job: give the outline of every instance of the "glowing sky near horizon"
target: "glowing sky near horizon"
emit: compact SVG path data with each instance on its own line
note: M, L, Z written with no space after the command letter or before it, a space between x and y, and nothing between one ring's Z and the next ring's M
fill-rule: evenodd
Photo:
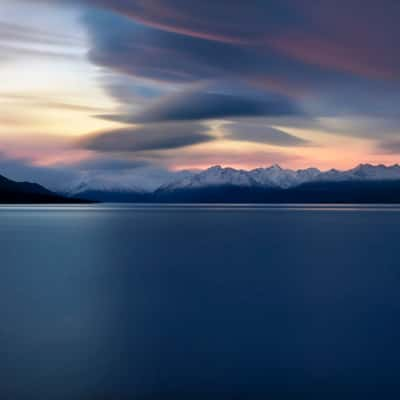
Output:
M118 164L133 171L138 167L167 169L204 168L216 164L244 168L251 168L278 163L286 167L349 168L361 162L393 164L399 162L400 144L399 82L400 62L397 47L400 12L399 2L390 0L324 0L317 3L310 0L253 0L242 2L223 0L129 0L1 0L0 11L0 173L29 177L29 168L40 168L43 174L53 168L80 171L90 165L113 166L108 172L119 175Z

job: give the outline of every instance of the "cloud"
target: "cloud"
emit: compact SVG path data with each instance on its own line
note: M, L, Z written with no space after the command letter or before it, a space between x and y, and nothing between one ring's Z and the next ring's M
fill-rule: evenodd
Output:
M328 77L333 82L343 78L343 74L298 62L285 54L280 54L276 49L266 46L250 46L206 40L199 38L151 28L140 24L125 17L95 10L91 10L86 13L84 20L87 28L91 46L89 57L93 63L111 68L115 71L139 78L150 79L157 81L182 84L215 79L239 79L238 83L245 81L256 81L268 79L275 79L277 87L281 83L293 82L305 88L313 81L323 85ZM103 29L106 25L110 29Z
M209 142L215 139L213 136L207 133L207 127L200 124L195 124L181 123L179 124L174 123L170 124L154 124L108 131L94 134L79 141L79 146L83 148L100 152L118 152L125 153L158 150L176 149L201 143Z
M75 164L71 167L79 171L78 177L68 186L73 191L80 190L87 187L91 190L104 190L105 188L111 190L129 190L150 191L155 189L180 177L185 172L180 172L170 171L157 163L139 159L121 159L121 154L113 158L101 157L88 160Z
M82 171L124 171L129 170L129 171L141 168L147 167L151 164L148 161L139 159L134 159L106 158L94 158L75 163L74 167Z
M156 0L152 1L140 0L127 1L119 0L85 0L87 4L118 13L136 23L158 31L204 41L258 49L261 53L269 48L302 63L364 75L391 78L399 77L400 59L396 54L397 47L395 38L399 35L398 19L400 15L400 9L398 2L390 0L348 0L345 5L330 1L298 0L254 0L246 2L235 2L224 0L209 2L205 7L201 0L189 2L185 0Z
M80 22L87 30L88 60L97 66L95 76L106 93L119 103L114 111L82 109L119 122L144 125L117 131L104 132L88 137L81 145L103 152L140 153L159 152L164 155L168 149L176 149L177 157L183 159L192 149L183 147L214 140L207 132L189 127L189 122L216 119L235 121L230 138L289 147L281 152L295 152L294 148L305 145L302 139L270 127L288 126L323 132L383 140L394 138L400 122L398 107L400 100L400 56L398 50L400 6L396 0L348 0L344 3L331 0L253 0L245 1L218 0L206 2L199 0L47 0L47 6L69 4L85 15ZM72 49L46 44L65 40L62 33L74 25L70 19L52 40L45 27L42 32L18 32L18 27L2 26L6 43L0 52L7 60L15 55L38 57L62 57ZM40 46L12 47L9 38L28 43L30 34ZM185 133L161 127L161 123L185 122ZM49 102L46 107L82 107ZM259 127L244 125L250 121L260 120ZM200 147L212 152L212 145ZM24 4L35 4L40 0L28 1ZM279 119L285 120L287 125L275 122ZM339 146L330 138L332 147Z
M244 142L242 146L236 146L232 147L222 146L216 146L211 149L196 147L191 148L184 152L174 151L162 154L155 154L154 159L174 169L204 169L214 165L223 165L237 168L250 169L266 166L277 163L282 164L293 163L291 162L302 160L302 156L294 151L289 152L275 151L263 146L247 146Z
M284 1L280 7L279 2L236 3L232 7L230 2L221 1L206 7L193 7L173 1L162 2L162 8L178 25L186 20L198 23L198 32L209 31L226 35L231 38L243 29L250 34L245 43L234 43L230 40L210 40L198 35L178 33L171 29L157 29L134 16L138 13L148 13L156 20L162 12L155 13L159 2L102 2L102 6L121 13L103 12L93 9L87 12L84 20L88 30L91 46L89 57L93 63L107 67L116 73L142 80L144 90L152 85L174 85L172 97L167 101L178 102L186 96L187 100L195 102L192 87L197 84L204 88L204 82L213 81L214 91L210 93L200 90L198 102L213 95L212 101L218 102L218 96L227 96L227 108L235 108L229 101L233 99L225 92L226 80L231 84L230 96L241 96L236 89L245 85L253 87L258 92L278 92L316 117L330 115L382 115L393 114L395 106L400 100L400 93L396 84L387 80L400 72L400 63L390 50L390 43L382 43L382 48L387 50L384 65L374 65L378 61L368 52L361 57L356 55L361 51L348 43L354 39L343 9L332 13L332 17L344 22L349 35L347 42L341 33L334 31L326 37L313 25L317 19L310 17L315 12L322 14L333 31L332 21L320 6L313 7L311 2L301 0L305 7ZM160 113L159 121L175 104L163 104L162 99L153 109L145 110L142 120L149 119L149 112ZM130 95L136 89L128 90L122 85L113 92L128 106L134 101ZM270 19L270 13L263 13L259 10L274 10L284 22L281 26L273 20L260 22L259 15ZM226 16L218 26L211 12L214 7L217 11L216 16L224 10ZM247 103L248 114L263 114L255 105ZM200 110L188 110L193 119L204 118ZM131 113L114 118L132 122L134 118ZM355 27L367 37L362 19ZM374 45L388 38L379 36L370 38ZM247 43L252 37L264 40L262 44ZM330 48L335 57L322 60L322 54L330 54ZM387 71L388 56L393 63L391 72ZM211 114L219 117L218 113L205 110L203 114ZM370 48L363 38L361 48ZM312 39L315 49L309 49L308 44ZM173 109L171 119L179 119ZM294 54L292 48L297 49L300 54ZM228 116L233 114L233 110L227 110ZM356 70L366 64L365 70ZM224 114L222 107L219 115ZM304 55L306 51L314 53ZM392 31L396 28L390 24Z
M75 59L83 58L85 41L81 38L72 34L58 32L50 29L42 28L38 20L35 26L29 24L36 19L32 15L30 20L25 23L18 23L13 21L15 12L10 12L14 7L8 8L5 3L5 9L0 22L0 52L1 56L0 61L7 62L22 58L39 58L59 60L77 58ZM17 1L16 3L16 11L22 6Z
M282 130L271 127L267 125L252 123L234 123L224 125L224 129L228 132L227 138L240 141L245 141L262 143L279 146L295 147L298 146L306 146L310 143L306 140L290 134Z
M58 99L50 98L43 98L43 96L28 94L2 93L0 93L0 100L6 102L21 103L25 106L35 106L43 107L47 109L56 109L63 110L78 111L90 113L98 113L106 111L106 109L101 107L76 103L69 103Z
M199 1L195 5L184 0L156 0L150 2L146 0L136 0L128 2L121 0L85 0L89 4L99 6L119 13L149 27L190 37L225 43L259 43L261 38L268 32L281 29L286 25L299 23L304 17L291 10L290 2L282 0L254 0L246 3L232 2L228 0L211 2L205 6Z
M265 77L273 72L276 78L283 78L279 69L285 74L288 68L299 77L304 74L313 76L312 72L323 72L325 77L334 76L333 71L349 75L358 75L372 78L397 79L400 73L400 57L397 51L397 38L400 33L398 22L400 15L400 6L396 0L347 0L345 4L327 0L315 2L315 0L253 0L245 2L221 0L211 2L178 0L58 0L57 4L85 5L89 11L85 20L93 45L91 55L93 61L131 74L178 81L192 80L197 76L215 76L224 64L226 74L247 70ZM105 25L111 29L102 29ZM46 2L54 4L54 0Z
M8 62L13 61L16 59L28 59L32 58L39 59L48 59L64 61L65 60L71 61L72 60L82 60L82 56L81 51L77 51L73 50L71 51L63 49L57 50L53 50L50 48L45 49L32 47L30 48L23 47L11 45L4 45L0 44L0 62Z
M82 40L77 37L74 37L70 35L65 35L40 29L36 27L31 27L3 21L0 20L0 41L3 42L8 41L15 42L19 42L24 44L31 43L42 45L59 46L75 46L82 45Z
M84 20L87 27L91 45L89 57L93 63L111 68L115 71L137 77L168 82L194 82L200 79L210 79L221 74L223 68L227 62L233 63L242 52L233 46L205 41L172 33L155 30L135 23L128 19L107 13L91 11L87 13ZM105 30L103 26L111 27Z
M394 138L396 139L388 139L379 141L376 148L378 153L381 154L392 154L399 155L400 153L400 139Z
M27 181L39 183L50 189L57 190L61 189L79 177L76 170L70 168L60 167L45 167L33 165L31 160L27 159L10 157L0 151L0 174L10 179L18 181Z
M143 110L137 113L122 115L106 115L102 117L116 121L128 123L141 123L175 121L188 121L214 119L220 119L234 117L255 117L268 116L272 117L301 115L300 108L291 100L280 96L263 94L259 96L256 94L232 94L201 91L189 91L165 97L148 106Z
M121 159L120 155L115 158L101 156L71 164L56 165L43 167L34 165L31 160L7 156L5 153L0 152L0 175L18 181L26 181L38 183L53 191L64 192L70 192L87 185L91 188L102 188L106 187L118 189L126 189L153 190L180 177L185 172L178 172L170 171L161 165L138 159Z
M115 99L123 107L132 108L132 106L138 103L143 104L161 95L165 94L166 90L158 84L150 82L142 82L141 80L133 78L132 77L120 74L112 74L108 73L100 78L100 84L104 89L108 95Z

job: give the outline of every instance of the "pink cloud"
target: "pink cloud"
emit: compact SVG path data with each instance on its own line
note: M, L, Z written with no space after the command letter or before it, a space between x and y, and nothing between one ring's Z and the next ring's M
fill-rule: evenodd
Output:
M393 79L398 76L397 68L386 62L387 55L384 51L378 52L375 48L361 47L355 41L337 41L330 39L313 36L301 35L297 33L293 33L278 37L266 39L266 44L278 51L303 62L337 70L374 78Z

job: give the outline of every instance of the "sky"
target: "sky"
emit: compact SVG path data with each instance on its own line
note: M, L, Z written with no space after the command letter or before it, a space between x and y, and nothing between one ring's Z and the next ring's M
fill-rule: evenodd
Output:
M0 0L0 174L19 180L36 180L53 188L82 179L117 181L156 187L177 170L206 168L216 164L246 169L276 164L295 169L309 167L347 169L360 163L393 164L399 162L400 144L400 53L397 48L400 35L400 2L395 0L14 0Z

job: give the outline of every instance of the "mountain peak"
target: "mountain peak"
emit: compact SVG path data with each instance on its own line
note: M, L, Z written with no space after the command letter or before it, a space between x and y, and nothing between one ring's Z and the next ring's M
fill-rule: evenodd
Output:
M380 165L375 166L371 164L367 163L361 163L352 170L362 170L374 168L382 167L382 166L386 168L386 166Z
M278 164L273 164L273 165L268 168L268 169L275 170L282 170L282 167Z
M220 171L224 169L221 165L216 165L212 166L205 170L208 171Z
M352 169L342 170L334 169L323 171L313 167L295 170L283 168L278 164L258 168L251 170L236 169L231 167L225 167L217 164L204 170L170 172L169 176L149 185L141 176L135 178L135 174L124 176L117 180L112 179L105 176L83 176L68 187L61 192L70 196L90 192L115 193L119 195L128 195L132 193L143 195L152 193L158 190L173 190L224 186L260 189L272 188L277 189L289 189L307 183L325 182L370 181L400 180L400 166L397 164L389 166L381 165L373 165L366 163L362 163ZM0 183L7 184L8 180L0 175Z
M377 180L400 180L400 167L393 166L389 167L379 165L375 166L370 164L361 164L354 168L346 171L342 171L333 169L323 172L316 168L299 169L299 170L284 169L279 164L274 164L269 167L250 170L240 170L229 167L224 168L219 165L216 165L182 180L178 180L169 185L169 189L198 188L213 186L259 187L264 188L270 187L286 189L300 185L304 183L323 181L333 182L350 181Z

